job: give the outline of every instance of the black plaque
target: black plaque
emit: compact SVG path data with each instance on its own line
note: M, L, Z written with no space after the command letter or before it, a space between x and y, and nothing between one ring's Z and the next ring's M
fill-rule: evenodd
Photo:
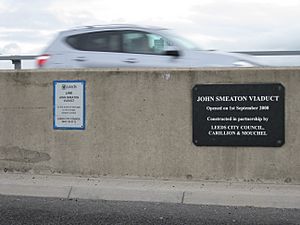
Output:
M260 146L279 147L284 144L284 85L276 83L274 84L230 84L196 85L193 89L193 141L195 145L200 146Z

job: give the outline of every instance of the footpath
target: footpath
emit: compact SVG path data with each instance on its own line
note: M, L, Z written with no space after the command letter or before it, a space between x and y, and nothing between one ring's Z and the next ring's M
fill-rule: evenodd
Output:
M208 205L241 206L284 208L300 208L300 185L286 184L239 183L225 182L199 181L150 180L144 179L122 178L96 177L82 177L49 175L16 174L4 173L0 173L0 195L28 196L41 197L51 197L73 199L88 199L126 201L136 201L159 202L187 204Z

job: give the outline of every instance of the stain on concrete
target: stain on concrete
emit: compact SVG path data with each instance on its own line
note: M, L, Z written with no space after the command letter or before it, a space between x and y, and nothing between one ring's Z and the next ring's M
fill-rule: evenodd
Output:
M289 177L288 177L283 181L286 183L291 183L292 181L293 180Z
M193 178L194 177L190 174L187 174L186 177L187 180L192 180Z
M21 148L16 146L10 147L0 146L0 160L13 161L17 162L32 163L37 163L42 161L46 161L50 160L51 156L50 158L49 154L31 150Z

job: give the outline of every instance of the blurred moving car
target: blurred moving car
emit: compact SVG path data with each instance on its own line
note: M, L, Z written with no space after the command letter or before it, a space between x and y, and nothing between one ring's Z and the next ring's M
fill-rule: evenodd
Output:
M133 25L103 25L101 26L90 26L64 31L60 33L56 38L37 59L37 64L39 68L83 68L118 67L170 67L174 68L209 67L250 67L261 66L249 56L213 51L202 50L191 42L174 34L170 31L166 29L154 27L145 27Z

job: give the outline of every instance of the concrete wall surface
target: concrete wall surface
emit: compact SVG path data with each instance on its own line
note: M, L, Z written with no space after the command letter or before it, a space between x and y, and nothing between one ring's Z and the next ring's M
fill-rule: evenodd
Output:
M4 171L37 173L41 174L62 173L79 175L112 176L125 176L176 179L195 179L289 183L300 183L300 72L300 68L261 69L244 69L152 70L95 70L80 70L6 71L0 72L0 170ZM197 84L219 84L221 83L243 84L248 83L281 83L285 88L285 144L281 147L197 147L192 142L192 88ZM86 80L86 130L53 130L53 80Z

